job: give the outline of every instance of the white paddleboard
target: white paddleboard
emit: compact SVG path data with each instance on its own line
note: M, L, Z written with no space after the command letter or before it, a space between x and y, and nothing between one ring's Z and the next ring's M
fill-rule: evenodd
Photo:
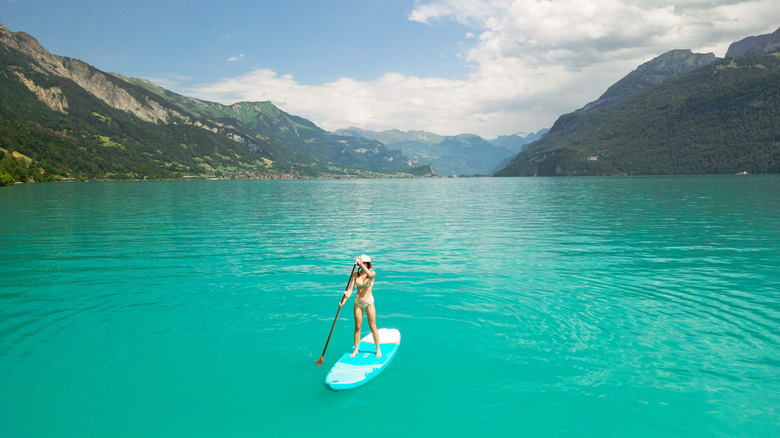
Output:
M331 369L326 378L326 385L330 390L338 391L352 389L362 385L374 378L384 369L394 356L400 344L400 332L396 329L378 328L382 357L376 358L376 347L371 333L361 339L359 345L359 353L354 357L349 357L354 349L351 349L341 357Z

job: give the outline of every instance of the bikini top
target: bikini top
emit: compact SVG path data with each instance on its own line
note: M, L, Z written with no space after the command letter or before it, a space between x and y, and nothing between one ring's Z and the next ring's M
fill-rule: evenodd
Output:
M368 287L372 285L373 281L373 279L368 278L365 283L358 283L358 278L356 278L355 281L355 285L358 287Z

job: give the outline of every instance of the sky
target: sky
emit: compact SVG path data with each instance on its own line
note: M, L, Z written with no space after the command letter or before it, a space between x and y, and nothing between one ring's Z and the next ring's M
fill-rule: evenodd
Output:
M340 128L423 130L442 135L473 133L489 139L502 135L534 132L551 127L557 118L597 99L606 89L641 64L675 48L724 57L729 44L749 36L771 33L780 26L780 13L775 0L414 0L223 0L219 2L192 0L0 0L0 25L32 35L51 53L79 59L101 70L149 80L174 92L227 105L242 101L270 101L286 112L306 118L330 132Z

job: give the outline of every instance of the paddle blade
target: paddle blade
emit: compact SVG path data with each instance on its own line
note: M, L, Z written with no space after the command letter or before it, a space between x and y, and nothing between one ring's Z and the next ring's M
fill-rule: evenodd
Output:
M320 366L323 365L323 360L324 356L322 357L318 360L315 362L315 366L316 365Z

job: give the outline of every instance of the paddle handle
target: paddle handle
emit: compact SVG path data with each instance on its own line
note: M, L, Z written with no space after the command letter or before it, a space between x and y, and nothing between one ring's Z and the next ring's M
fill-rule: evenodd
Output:
M332 326L329 334L324 348L321 356L318 361L315 362L316 365L322 365L323 363L324 355L327 349L330 339L338 317L340 311L342 306L339 306Z
M348 282L345 287L345 292L349 287L350 283L352 279L352 275L353 275L357 266L357 262L356 261L353 265L353 266Z
M324 355L326 351L333 331L338 318L338 316L342 307L341 301L335 317L333 323L320 359L315 362L316 365L322 365L323 363ZM353 266L348 282L344 289L348 288L357 265L356 262Z

